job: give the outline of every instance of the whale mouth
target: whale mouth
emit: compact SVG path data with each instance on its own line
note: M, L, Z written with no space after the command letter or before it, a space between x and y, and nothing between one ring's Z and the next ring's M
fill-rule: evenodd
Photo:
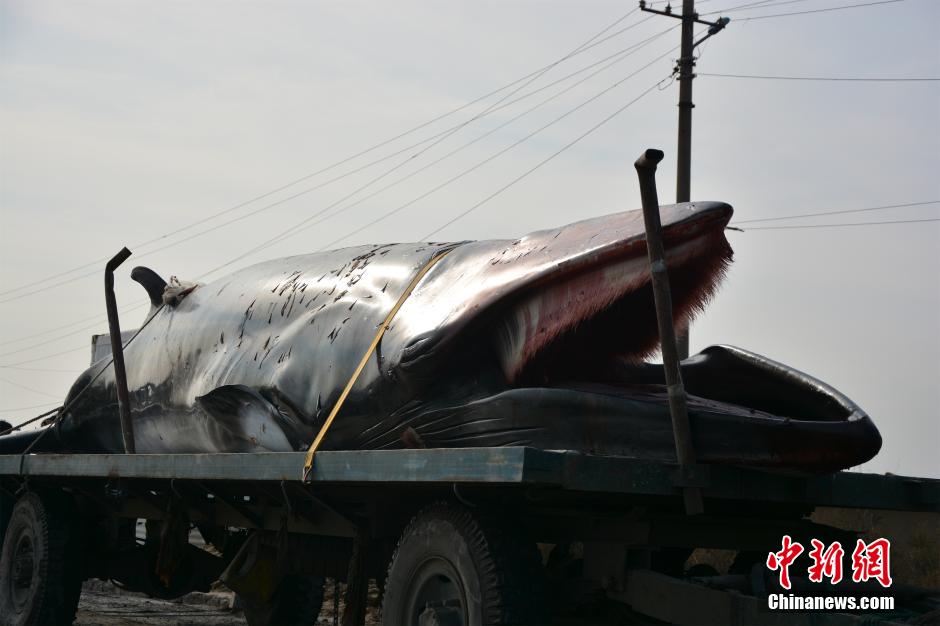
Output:
M627 242L606 256L573 271L565 267L550 275L534 288L525 291L500 315L494 329L494 347L502 370L509 384L543 383L577 374L583 376L614 356L639 363L659 349L659 336L645 238ZM732 260L733 252L723 233L724 226L730 218L730 206L726 211L717 211L691 224L681 224L664 231L673 310L673 322L678 331L685 330L696 313L702 310L715 292Z
M659 334L645 239L636 222L631 223L635 236L618 238L613 234L594 248L589 245L631 218L624 214L583 226L574 225L572 241L588 242L584 251L561 248L551 262L542 264L523 279L472 309L477 319L463 328L460 358L444 362L455 369L451 377L439 369L432 378L441 387L394 415L392 422L412 428L422 446L515 445L674 461L675 455L667 391L662 366L644 362L659 348ZM701 461L800 472L828 472L863 463L873 457L882 445L879 433L866 414L838 391L792 368L737 348L713 347L682 363L696 454ZM663 238L672 299L673 324L682 331L713 296L734 255L723 233L732 209L721 203L663 207ZM520 249L498 254L521 260L557 237L549 231L512 244ZM361 447L396 447L403 443L382 425L364 432Z

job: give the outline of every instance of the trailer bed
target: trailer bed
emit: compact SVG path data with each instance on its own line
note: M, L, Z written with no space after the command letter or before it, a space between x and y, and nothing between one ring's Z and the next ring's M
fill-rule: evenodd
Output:
M940 480L845 471L817 476L795 476L727 466L699 467L692 477L683 479L675 465L631 458L597 456L575 452L542 450L526 447L496 447L447 449L348 451L323 451L316 455L312 485L377 485L466 484L538 487L572 492L618 494L677 498L681 484L699 484L706 499L837 507L917 511L940 511ZM305 453L288 453L188 454L45 454L0 456L0 478L17 481L29 478L212 481L265 483L300 482Z

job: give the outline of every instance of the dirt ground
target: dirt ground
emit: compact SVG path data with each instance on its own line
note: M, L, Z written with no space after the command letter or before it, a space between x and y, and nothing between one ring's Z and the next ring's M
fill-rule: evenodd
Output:
M192 593L175 600L161 600L149 598L141 594L124 591L105 581L87 581L83 588L75 626L166 626L170 624L177 626L245 626L246 622L241 611L233 607L235 594L223 590L206 593ZM328 580L325 586L324 604L317 622L324 625L333 624L334 606L332 581ZM366 625L379 625L378 614L378 591L373 584L370 588ZM341 584L339 608L341 613L344 607L342 596L345 588Z
M111 585L91 583L83 589L75 624L79 626L165 626L172 623L181 626L245 626L246 622L240 611L229 609L230 594L190 594L179 599L171 601L151 599L139 594L124 592Z

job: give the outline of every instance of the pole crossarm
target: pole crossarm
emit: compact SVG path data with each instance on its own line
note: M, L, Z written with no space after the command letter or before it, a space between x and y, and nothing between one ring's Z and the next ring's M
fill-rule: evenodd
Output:
M671 7L666 10L659 10L646 7L646 0L640 0L639 5L641 11L679 19L683 19L687 16L683 14L677 14L672 12ZM690 17L691 21L714 28L722 29L731 19L723 17L714 22L701 19L699 15L693 12Z

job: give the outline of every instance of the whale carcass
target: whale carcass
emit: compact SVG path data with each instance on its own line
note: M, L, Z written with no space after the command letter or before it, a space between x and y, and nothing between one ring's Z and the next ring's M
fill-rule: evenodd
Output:
M655 351L658 339L641 212L629 210L507 240L360 246L263 262L181 293L168 305L163 303L164 281L140 267L133 274L149 291L153 304L145 326L124 349L137 453L297 451L309 446L383 320L416 273L438 254L448 252L420 281L393 320L327 434L321 449L367 449L519 445L666 460L675 459L662 367L643 362ZM838 391L799 371L736 347L714 346L682 363L694 443L700 461L817 472L859 465L879 451L880 435L868 416ZM723 231L733 212L729 205L712 202L663 206L661 213L677 328L685 327L714 291L733 255ZM113 370L104 358L79 376L66 399L66 408L36 449L99 452L123 451ZM35 434L0 438L0 450L21 449Z

